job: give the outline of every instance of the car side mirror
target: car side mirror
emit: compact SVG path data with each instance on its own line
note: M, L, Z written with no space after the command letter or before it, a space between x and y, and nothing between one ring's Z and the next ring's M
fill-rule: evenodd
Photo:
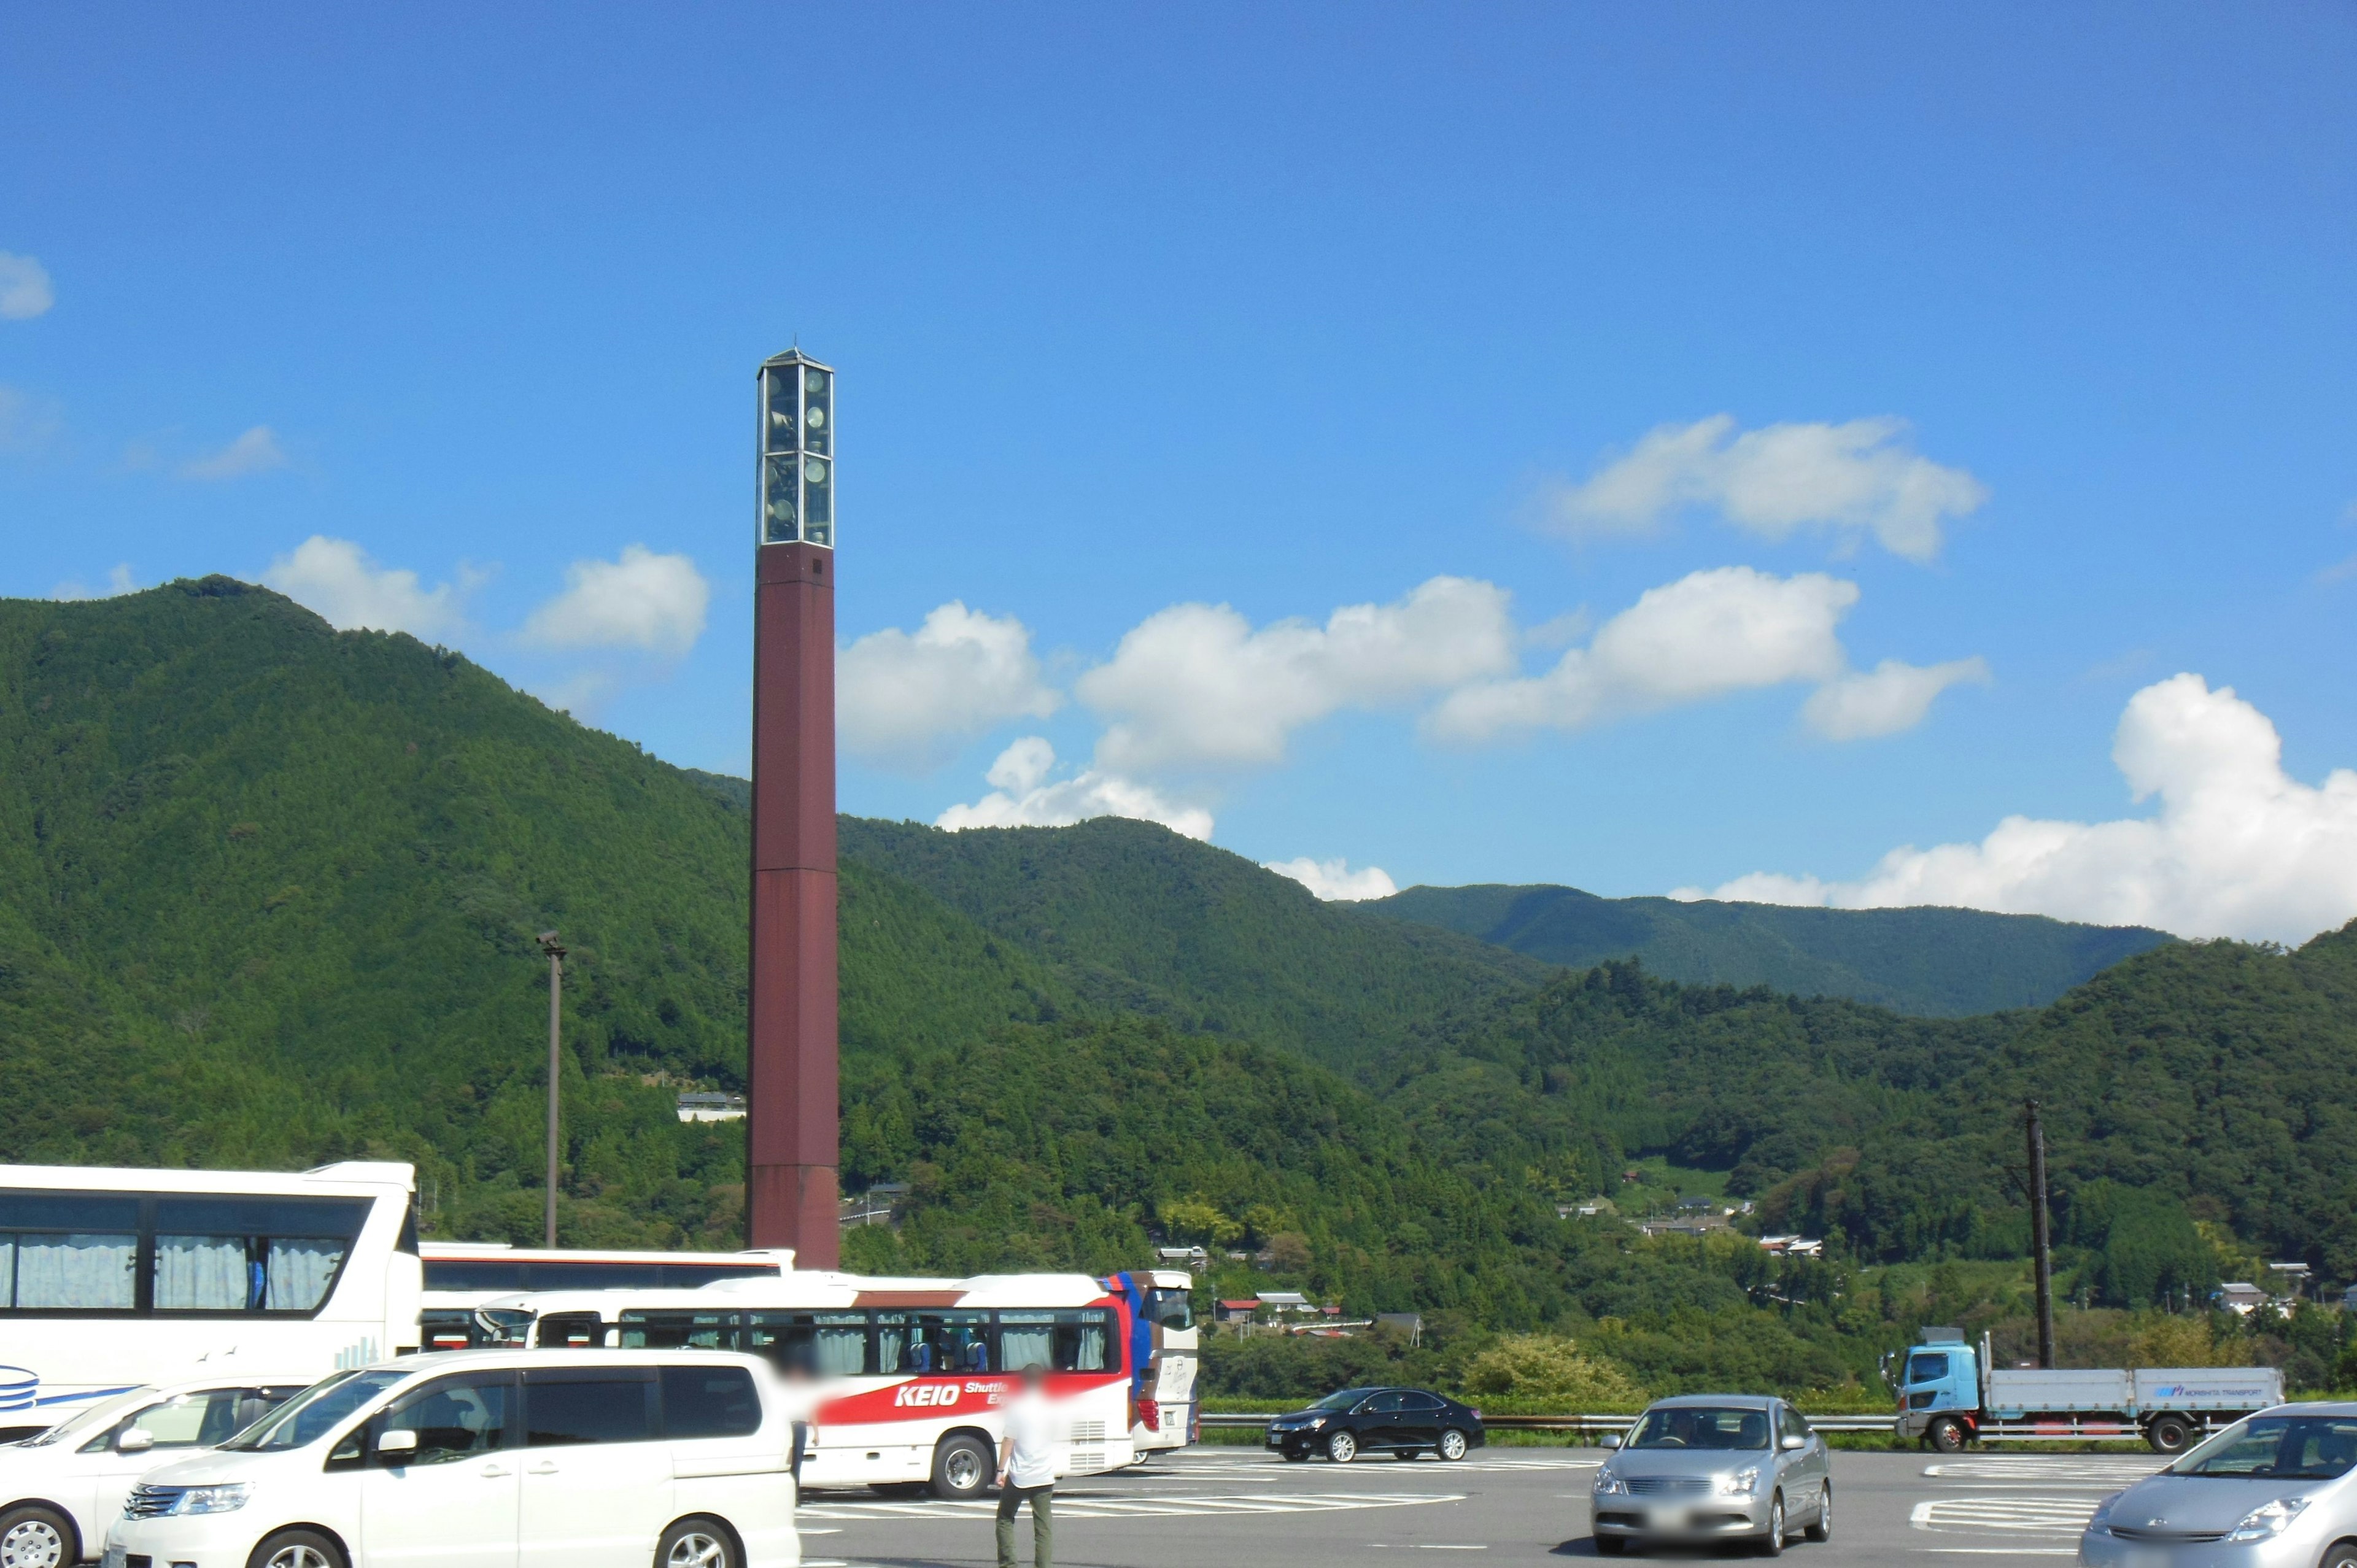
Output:
M124 1431L116 1439L115 1447L119 1453L131 1454L147 1451L155 1445L154 1436L149 1430L135 1426Z
M384 1432L377 1438L375 1452L382 1457L407 1456L414 1454L418 1446L418 1437L415 1430L403 1429L392 1429Z
M1781 1441L1781 1448L1785 1451L1797 1451L1806 1446L1806 1438L1797 1434L1785 1434Z
M1600 1434L1598 1441L1601 1446L1609 1450L1616 1450L1622 1446L1623 1439L1622 1435L1616 1432L1607 1432Z

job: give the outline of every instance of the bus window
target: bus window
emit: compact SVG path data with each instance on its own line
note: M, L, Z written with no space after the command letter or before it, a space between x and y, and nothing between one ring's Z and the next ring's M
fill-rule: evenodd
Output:
M549 1314L540 1319L536 1344L539 1348L603 1348L606 1342L603 1321L596 1312Z
M818 1377L856 1376L867 1373L868 1318L865 1311L802 1313L759 1312L748 1315L742 1348L769 1358L782 1369Z
M908 1364L914 1349L910 1343L909 1316L906 1313L880 1312L875 1315L875 1348L873 1367L879 1374L915 1369Z
M1006 1369L1018 1371L1032 1364L1060 1371L1113 1371L1120 1369L1117 1349L1114 1345L1110 1316L1102 1309L1085 1309L1029 1312L1003 1312L998 1315L1001 1358Z
M1145 1293L1145 1316L1149 1322L1172 1331L1183 1331L1194 1328L1190 1294L1184 1289L1155 1289Z
M736 1314L709 1312L626 1310L619 1316L619 1346L625 1348L681 1348L737 1349Z
M914 1316L908 1352L903 1356L902 1369L940 1373L989 1372L996 1369L991 1353L988 1313L978 1311L920 1312Z
M138 1244L138 1202L137 1198L28 1191L0 1195L0 1281L6 1288L5 1305L16 1309L133 1310L137 1306L135 1271Z
M309 1312L323 1305L353 1239L361 1233L371 1205L365 1199L210 1196L157 1199L152 1302L156 1310Z

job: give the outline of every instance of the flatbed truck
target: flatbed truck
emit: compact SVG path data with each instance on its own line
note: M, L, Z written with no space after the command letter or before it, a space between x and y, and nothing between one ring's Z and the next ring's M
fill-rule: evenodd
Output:
M2143 1441L2160 1454L2178 1454L2214 1428L2284 1402L2281 1371L2266 1367L2052 1369L1996 1367L1987 1334L1974 1347L1953 1329L1934 1329L1908 1352L1900 1389L1899 1431L1937 1452L1955 1453L1970 1443L2021 1441Z

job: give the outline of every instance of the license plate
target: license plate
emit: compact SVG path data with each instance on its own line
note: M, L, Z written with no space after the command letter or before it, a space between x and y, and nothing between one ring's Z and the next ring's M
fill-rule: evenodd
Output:
M1684 1510L1674 1509L1654 1509L1648 1513L1648 1524L1650 1529L1659 1531L1675 1532L1684 1529L1688 1521Z

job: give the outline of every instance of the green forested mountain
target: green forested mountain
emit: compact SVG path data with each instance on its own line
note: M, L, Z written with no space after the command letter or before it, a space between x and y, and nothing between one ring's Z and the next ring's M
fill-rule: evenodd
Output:
M1456 931L1555 965L1581 969L1616 959L1637 959L1652 972L1691 984L1762 985L1789 994L1846 997L1922 1016L1957 1016L2046 1004L2124 959L2171 940L2166 933L2141 928L2108 928L1956 908L1847 910L1646 897L1609 898L1558 886L1477 885L1458 887L1417 886L1357 907L1372 914Z
M1870 1371L1875 1349L1948 1297L1857 1283L1865 1266L2018 1255L2023 1216L2007 1171L2020 1096L2046 1098L2069 1288L2128 1307L2207 1280L2260 1248L2302 1255L2337 1280L2357 1274L2351 1182L2332 1157L2357 1092L2357 933L2324 937L2295 955L2231 943L2169 944L2127 960L2045 1009L1956 1019L1910 1017L1851 1000L1672 982L1628 961L1567 972L1459 935L1326 904L1240 858L1136 822L964 833L843 822L844 1165L848 1183L911 1182L905 1225L853 1233L856 1262L926 1270L1135 1262L1154 1235L1260 1251L1269 1278L1340 1295L1355 1310L1415 1306L1501 1326L1580 1326L1659 1388L1687 1378L1824 1388ZM440 1232L530 1239L538 1230L545 971L531 935L554 926L569 942L562 1230L567 1240L730 1245L740 1219L741 1132L675 1122L674 1087L741 1083L747 829L742 782L674 768L544 707L465 660L400 636L339 632L276 595L215 577L95 604L0 603L0 1160L294 1165L359 1154L415 1160ZM1630 1162L1665 1159L1700 1187L1754 1198L1766 1220L1828 1233L1833 1262L1779 1265L1751 1248L1643 1241L1624 1227L1558 1219L1557 1199L1620 1190Z

